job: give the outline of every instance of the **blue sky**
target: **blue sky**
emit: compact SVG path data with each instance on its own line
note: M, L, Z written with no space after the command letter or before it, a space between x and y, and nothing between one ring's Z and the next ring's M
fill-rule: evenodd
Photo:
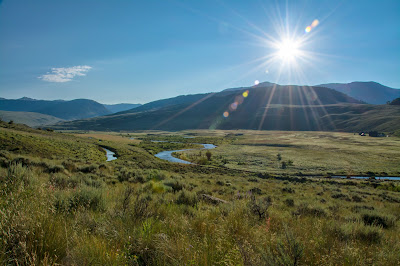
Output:
M104 103L145 103L150 101L179 95L218 91L226 88L253 85L255 80L275 82L282 84L307 84L311 85L334 82L375 81L394 88L400 88L400 1L370 1L366 0L354 1L309 0L305 1L206 1L151 0L147 1L56 0L43 1L2 0L0 6L0 98L19 98L25 96L40 99L64 99L87 98ZM289 62L273 56L277 53L277 46L285 38L302 41L298 48L302 53ZM307 34L304 29L316 19L320 23Z

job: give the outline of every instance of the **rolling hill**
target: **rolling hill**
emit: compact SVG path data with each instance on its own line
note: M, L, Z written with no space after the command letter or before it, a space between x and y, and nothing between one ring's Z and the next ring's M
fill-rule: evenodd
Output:
M384 104L396 98L400 97L400 89L396 89L388 87L378 83L370 81L372 82L362 82L340 83L333 83L317 85L317 86L331 88L346 94L356 99L372 104Z
M80 119L110 114L111 112L107 109L101 104L95 101L86 99L78 99L69 101L57 100L53 101L41 100L37 100L29 98L24 97L19 99L8 99L0 98L0 110L9 111L32 112L50 115L59 118L67 120Z
M0 119L3 121L8 122L12 120L12 121L16 123L25 124L31 127L35 127L42 126L50 124L54 124L65 120L56 117L44 114L37 113L31 112L26 112L4 111L0 111Z
M111 113L115 113L124 111L139 107L142 104L136 104L123 103L119 104L103 104L103 106L107 108Z
M237 91L223 91L219 93L204 94L185 96L180 96L181 103L173 104L175 98L162 100L165 106L150 104L125 112L107 116L75 121L60 123L51 127L58 129L111 130L115 131L124 130L146 130L150 129L167 130L202 129L252 129L275 130L321 130L354 131L365 130L394 131L400 128L400 110L399 106L383 105L378 106L365 104L333 89L321 87L295 86L278 86L274 87L258 87L248 91L248 97L243 97L243 90ZM224 112L230 113L227 117L223 116ZM158 108L149 108L156 105Z

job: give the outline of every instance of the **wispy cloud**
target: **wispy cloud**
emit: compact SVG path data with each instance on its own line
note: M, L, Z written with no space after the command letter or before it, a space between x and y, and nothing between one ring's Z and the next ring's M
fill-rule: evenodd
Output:
M66 82L71 81L74 77L79 76L86 76L86 74L92 67L85 65L83 66L76 66L64 68L52 68L51 71L46 74L39 76L39 79L50 82Z

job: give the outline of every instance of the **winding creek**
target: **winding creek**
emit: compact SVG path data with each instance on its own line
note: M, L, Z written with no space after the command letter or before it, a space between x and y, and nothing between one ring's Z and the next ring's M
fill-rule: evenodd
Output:
M106 161L112 161L117 159L117 156L116 158L115 153L106 148L102 147L102 149L106 151L106 159L107 157Z
M190 162L171 156L175 152L180 152L192 150L198 150L196 149L182 149L180 150L163 151L153 155L156 157L160 159L175 163L192 164L194 164ZM117 159L114 152L106 148L102 147L102 149L106 151L106 156L107 160L105 161L112 161ZM387 177L389 176L379 177L378 176L374 178L377 180L381 180L400 181L400 177ZM200 150L204 150L213 149L217 147L217 146L213 144L209 144L193 143L194 144L203 145L203 148L200 148ZM369 179L369 177L361 176L351 176L350 179ZM346 176L330 176L333 178L338 178L345 179L348 177ZM152 140L152 142L169 142L167 141L162 141ZM181 142L171 142L174 143L183 143Z
M163 151L159 153L155 154L155 157L171 162L187 164L194 164L192 163L172 156L172 153L177 152L179 152L191 150L197 150L195 149L183 149L181 150ZM212 144L206 144L192 143L195 144L203 145L204 148L200 148L203 150L204 149L213 149L218 147ZM159 140L158 142L160 142Z
M172 153L177 152L179 152L191 150L197 150L195 149L180 149L182 150L163 151L156 154L154 156L163 160L169 161L170 162L188 164L194 164L192 163L172 156ZM106 151L106 161L112 161L117 159L114 152L106 148L102 147L102 149ZM204 145L202 146L204 147L199 150L208 149L213 149L217 147L216 145L212 144L208 144L192 143L195 144ZM158 141L154 140L151 142L168 142L166 141ZM171 142L174 143L183 143L181 142Z

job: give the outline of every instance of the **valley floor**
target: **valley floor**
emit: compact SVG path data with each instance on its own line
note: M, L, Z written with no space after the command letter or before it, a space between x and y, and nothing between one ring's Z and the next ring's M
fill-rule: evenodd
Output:
M111 133L107 132L56 132L32 129L21 125L0 122L0 264L125 265L340 265L396 265L400 263L400 182L394 181L340 179L326 178L332 175L400 176L400 139L395 137L383 138L362 137L347 133L255 131L204 131ZM217 144L217 149L185 151L174 155L197 164L191 165L176 164L158 159L154 155L163 150L198 149L198 143ZM119 159L107 163L102 146L114 152Z

